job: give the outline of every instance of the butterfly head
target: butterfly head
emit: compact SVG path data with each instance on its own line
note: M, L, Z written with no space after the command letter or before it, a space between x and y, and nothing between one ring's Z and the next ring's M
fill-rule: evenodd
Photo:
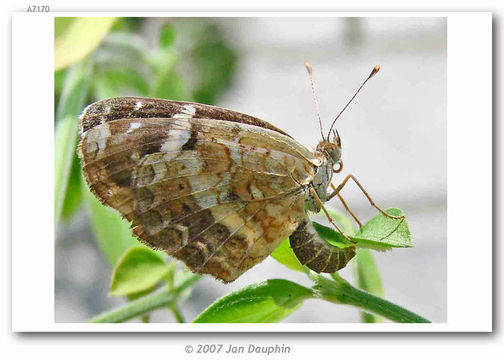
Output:
M313 97L316 107L320 130L322 139L317 146L317 151L323 155L327 159L327 163L331 166L334 173L339 173L343 167L343 163L341 159L341 142L338 133L334 128L336 122L341 115L353 100L370 78L374 76L380 69L380 65L376 65L368 76L360 86L352 97L332 122L327 136L325 136L323 131L318 102L316 96L312 68L310 64L306 62L305 66L308 72L311 84ZM334 165L338 164L339 168L335 169ZM333 138L329 139L332 132Z
M317 150L325 156L328 161L334 165L339 163L340 167L336 172L342 171L341 170L342 165L341 156L342 151L341 146L341 141L338 133L336 130L332 130L333 135L333 139L322 139L317 146Z

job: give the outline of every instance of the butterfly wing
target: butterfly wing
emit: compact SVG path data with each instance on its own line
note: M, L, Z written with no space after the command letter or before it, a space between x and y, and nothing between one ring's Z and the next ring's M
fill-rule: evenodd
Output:
M116 209L131 222L135 233L143 241L152 247L165 250L171 255L183 261L192 271L210 274L229 283L269 255L278 244L295 230L304 216L305 185L312 181L317 160L309 151L289 137L275 130L237 121L193 118L191 114L205 113L201 110L191 110L193 104L175 103L179 108L168 113L156 113L158 117L148 117L146 112L133 118L131 108L147 109L146 104L138 105L138 100L127 98L130 109L122 109L124 118L106 117L91 105L84 113L81 119L82 133L80 149L84 174L92 190L103 203ZM108 105L102 101L97 104L104 112ZM211 106L210 112L216 115L216 108ZM185 118L180 108L186 109ZM196 104L202 109L204 105Z
M263 120L241 113L219 107L197 103L160 99L137 97L121 97L102 100L92 104L85 109L82 116L81 127L81 131L84 132L99 124L119 119L150 118L193 118L208 119L211 121L217 121L222 120L256 126L278 132L284 135L289 136L285 132Z

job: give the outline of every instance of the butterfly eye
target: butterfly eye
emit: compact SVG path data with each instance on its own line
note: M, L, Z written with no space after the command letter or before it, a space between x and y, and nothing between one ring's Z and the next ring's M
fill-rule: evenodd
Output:
M342 171L343 167L343 161L341 160L339 160L338 163L334 164L333 167L333 171L334 173L338 173ZM335 168L336 165L339 165L338 168Z

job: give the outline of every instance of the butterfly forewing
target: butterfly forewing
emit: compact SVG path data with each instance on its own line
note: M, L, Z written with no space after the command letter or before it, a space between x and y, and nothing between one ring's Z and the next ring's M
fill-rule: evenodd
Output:
M79 147L85 176L92 190L104 204L113 207L131 222L136 236L152 247L162 249L186 263L193 271L210 274L225 281L232 281L252 266L270 254L280 241L291 234L305 216L304 205L305 185L311 183L317 161L309 151L284 133L264 121L242 114L219 108L198 104L139 98L120 98L101 101L87 108L81 118L82 137Z
M263 128L273 130L289 137L287 133L263 120L238 112L214 106L196 103L159 99L136 97L121 97L102 100L95 103L87 107L82 115L81 127L82 133L99 124L119 119L156 118L184 118L188 117L193 118L208 119L212 121L224 120L239 123L257 126Z

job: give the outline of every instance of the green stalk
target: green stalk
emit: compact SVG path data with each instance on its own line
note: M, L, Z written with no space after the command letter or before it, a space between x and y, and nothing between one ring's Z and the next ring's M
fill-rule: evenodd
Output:
M337 274L332 274L333 280L318 274L312 273L308 275L316 283L313 287L315 297L334 303L350 305L357 307L367 312L381 316L395 322L402 323L429 323L430 321L410 311L381 298L364 291L357 289ZM174 313L178 322L184 322L183 318L179 316L177 309L175 308L178 295L199 280L201 276L192 274L177 287L171 290L167 287L131 302L121 307L94 317L90 322L97 323L115 323L124 322L136 317L145 315L155 310L165 307L170 308Z
M176 304L174 302L170 307L170 309L172 312L175 318L178 323L185 323L184 317L183 317L178 308Z
M177 262L173 261L168 264L168 272L166 276L168 285L168 289L173 289L175 282L175 271L176 263ZM185 321L175 301L169 307L175 318L178 323L185 323Z
M165 307L170 307L174 304L176 304L177 296L200 279L200 275L190 274L178 287L171 289L165 287L154 293L150 294L128 303L121 307L99 315L89 321L93 323L118 323L126 321L136 317L148 314L154 310Z
M383 317L398 323L429 323L430 321L410 311L381 298L356 288L342 278L336 273L332 274L334 281L321 275L312 273L309 277L316 283L313 287L316 293L316 296L324 300L334 303L351 305L366 311Z

